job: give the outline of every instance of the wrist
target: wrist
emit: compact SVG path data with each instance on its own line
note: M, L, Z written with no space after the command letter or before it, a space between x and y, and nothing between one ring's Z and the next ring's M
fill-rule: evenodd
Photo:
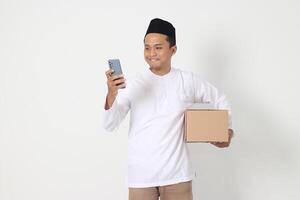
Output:
M111 99L115 99L117 95L117 93L113 93L109 92L107 94L107 98Z
M115 100L115 97L111 96L110 96L107 94L106 100L104 108L106 109L104 110L107 110L111 108Z

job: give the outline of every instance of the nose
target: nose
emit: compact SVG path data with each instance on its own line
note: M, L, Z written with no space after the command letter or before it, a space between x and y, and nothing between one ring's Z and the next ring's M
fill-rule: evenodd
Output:
M155 49L151 49L150 54L151 57L156 56L156 52Z

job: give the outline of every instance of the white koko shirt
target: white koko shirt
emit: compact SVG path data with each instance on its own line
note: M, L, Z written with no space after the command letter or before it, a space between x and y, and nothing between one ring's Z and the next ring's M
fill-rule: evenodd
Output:
M229 110L229 116L231 116L230 109L224 95L220 94L216 88L207 82L202 80L192 73L172 68L168 74L161 76L152 73L150 69L131 80L127 81L127 85L125 89L120 89L117 97L110 109L104 110L103 123L104 128L109 131L113 131L122 121L130 109L130 122L128 139L128 187L148 187L168 185L188 181L193 179L194 173L191 166L187 145L184 141L183 137L184 119L184 113L185 109L195 103L210 103L216 108ZM231 129L231 117L229 117L228 125Z

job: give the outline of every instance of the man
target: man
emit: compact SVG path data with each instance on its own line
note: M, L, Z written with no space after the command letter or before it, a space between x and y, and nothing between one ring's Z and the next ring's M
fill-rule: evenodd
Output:
M171 66L171 59L177 50L175 33L175 29L172 24L161 19L156 18L151 21L147 30L144 40L144 57L149 66L146 72L127 82L127 86L123 75L115 76L111 70L106 71L108 90L105 105L103 124L106 129L110 131L114 130L121 122L131 109L128 148L128 176L129 200L156 200L160 197L161 200L190 200L193 198L192 191L192 181L194 172L192 171L187 146L183 138L183 127L184 113L185 109L194 103L209 103L213 104L215 108L230 109L224 95L219 94L216 88L207 82L200 79L192 73L179 70ZM221 148L229 146L233 132L229 128L229 142L211 144ZM231 129L231 119L228 123Z

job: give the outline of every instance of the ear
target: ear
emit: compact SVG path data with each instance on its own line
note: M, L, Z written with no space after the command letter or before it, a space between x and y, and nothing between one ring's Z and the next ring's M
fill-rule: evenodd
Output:
M175 44L172 48L171 46L172 56L176 53L177 49L177 46Z

